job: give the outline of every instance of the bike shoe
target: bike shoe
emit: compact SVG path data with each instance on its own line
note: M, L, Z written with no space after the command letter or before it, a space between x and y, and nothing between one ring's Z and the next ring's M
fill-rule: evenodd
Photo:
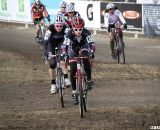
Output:
M51 87L51 94L56 94L57 90L57 88L55 84L52 84Z
M73 104L76 105L78 104L78 95L76 94L72 94Z
M94 85L93 81L89 80L88 82L87 80L87 89L88 91L92 90Z
M65 85L68 89L71 85L71 83L67 77L64 81L65 81Z
M113 59L116 59L116 57L115 53L112 53L111 55Z

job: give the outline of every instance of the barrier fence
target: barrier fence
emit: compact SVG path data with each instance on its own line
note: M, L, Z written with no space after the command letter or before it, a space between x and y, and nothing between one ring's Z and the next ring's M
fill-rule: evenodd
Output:
M132 32L138 32L143 33L148 36L160 36L160 4L145 4L125 3L114 3L122 13L126 21L128 26L128 30ZM101 30L105 31L104 20L104 15L107 2L102 2L84 1L80 1L70 0L70 2L74 3L76 11L80 13L82 17L85 21L85 26L95 31L97 30L101 31ZM0 0L0 20L3 21L13 21L18 22L31 23L31 12L30 14L32 0ZM58 0L56 5L53 0L49 0L47 2L49 3L45 3L46 1L44 0L44 4L46 4L47 9L49 12L53 21L53 18L56 14L58 7L59 9L59 5L58 3L62 0ZM52 4L54 5L53 9L51 5Z

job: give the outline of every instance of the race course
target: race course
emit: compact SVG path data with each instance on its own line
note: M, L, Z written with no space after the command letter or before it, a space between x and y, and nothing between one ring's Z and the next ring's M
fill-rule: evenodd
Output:
M94 89L89 92L88 112L84 114L84 119L80 119L78 106L73 106L71 98L71 88L65 89L65 107L61 108L59 100L59 95L50 95L50 81L48 71L48 66L43 63L42 56L42 52L39 45L34 42L34 32L36 31L31 28L28 29L24 28L14 28L0 27L0 130L149 130L153 126L160 126L160 39L142 38L135 39L131 37L124 37L125 44L126 64L124 65L117 64L112 60L108 42L108 37L104 34L93 36L96 44L96 50L95 59L93 67L93 80L95 83Z

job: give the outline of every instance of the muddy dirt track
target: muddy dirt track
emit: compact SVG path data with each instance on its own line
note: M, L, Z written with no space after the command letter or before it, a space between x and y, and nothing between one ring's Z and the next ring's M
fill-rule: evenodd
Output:
M43 62L41 57L42 55L40 48L34 41L34 29L12 28L8 28L0 27L0 129L3 130L148 130L153 126L160 126L160 39L150 39L142 38L136 39L128 37L125 37L126 47L125 46L126 60L126 65L118 65L111 59L108 41L108 38L104 35L98 35L94 36L97 48L95 61L93 71L93 77L95 84L95 88L89 93L88 97L89 99L88 110L83 120L79 116L78 106L73 106L71 99L71 89L66 89L65 94L65 108L61 109L59 101L59 95L50 95L50 81L48 75L48 67Z

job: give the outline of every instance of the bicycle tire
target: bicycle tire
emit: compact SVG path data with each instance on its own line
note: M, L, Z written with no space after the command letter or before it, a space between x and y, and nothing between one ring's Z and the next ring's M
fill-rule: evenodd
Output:
M64 107L64 103L63 92L62 84L62 80L63 76L62 78L63 74L63 73L61 69L59 67L57 70L57 77L58 87L60 99L62 109Z
M83 86L83 103L84 111L87 112L87 88L86 81L86 77L84 77Z
M81 78L79 74L76 80L78 81L76 83L78 84L76 85L78 89L78 98L79 106L79 110L81 118L83 118L83 90L82 89Z
M120 62L121 64L125 64L125 54L124 49L122 50L121 51L119 55Z
M114 42L114 50L116 63L119 63L119 51L117 50L118 46L116 39Z
M61 70L60 81L60 93L59 91L61 102L61 107L63 108L64 107L64 103L63 92L63 87L62 87L64 80L63 81L64 76L62 71Z
M125 56L124 47L122 45L121 41L118 41L118 45L120 49L119 48L118 55L118 63L123 64L125 64Z
M81 89L81 92L79 94L79 101L80 113L81 118L83 118L84 117L83 112L84 107L83 104L84 106L83 99L83 93Z

